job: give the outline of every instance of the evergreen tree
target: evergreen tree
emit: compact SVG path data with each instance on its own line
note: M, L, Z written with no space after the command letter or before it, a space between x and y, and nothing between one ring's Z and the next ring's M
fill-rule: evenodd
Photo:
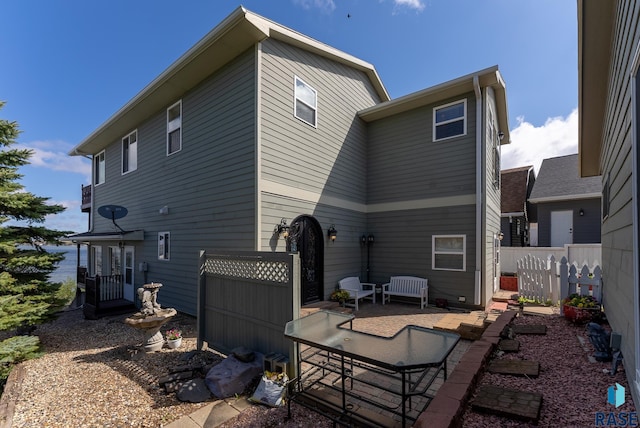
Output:
M31 326L43 321L51 313L52 305L56 305L55 296L61 284L49 283L49 277L63 257L60 253L48 253L42 246L46 244L56 244L58 239L71 232L50 230L42 226L45 216L62 212L65 208L60 205L47 205L48 198L38 197L26 191L19 181L23 176L18 172L19 167L27 165L32 154L32 150L12 148L20 132L16 122L0 119L0 331L20 327ZM0 110L4 106L4 102L0 102Z
M59 239L72 232L51 230L42 226L45 216L62 212L65 208L60 205L47 205L48 198L38 197L26 191L19 181L22 177L18 170L20 166L28 165L32 150L12 148L20 132L16 122L0 119L0 331L29 328L48 319L60 306L61 302L57 300L57 292L62 284L49 282L50 275L64 257L61 253L49 253L43 248L43 244L56 244ZM0 375L6 367L24 358L24 354L33 355L33 339L21 338L17 337L0 342ZM6 104L0 101L0 110ZM0 376L0 386L3 380Z

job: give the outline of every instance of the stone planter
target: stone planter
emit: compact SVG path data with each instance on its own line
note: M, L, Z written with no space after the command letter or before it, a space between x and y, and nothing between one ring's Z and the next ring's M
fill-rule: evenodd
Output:
M181 346L182 340L182 338L177 338L179 339L167 340L167 346L171 349L175 349Z

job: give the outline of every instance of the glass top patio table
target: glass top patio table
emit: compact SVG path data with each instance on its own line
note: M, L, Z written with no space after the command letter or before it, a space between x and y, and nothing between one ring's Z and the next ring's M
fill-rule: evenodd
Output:
M413 325L407 325L392 337L384 337L356 331L341 326L353 320L355 316L322 310L310 315L288 322L285 328L285 336L297 342L359 360L395 371L402 371L433 366L439 366L444 363L447 357L461 337L454 333L439 331Z

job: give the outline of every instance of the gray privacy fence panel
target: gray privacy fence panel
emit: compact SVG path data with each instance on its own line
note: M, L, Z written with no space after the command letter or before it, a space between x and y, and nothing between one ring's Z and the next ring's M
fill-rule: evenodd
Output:
M198 294L198 346L201 350L205 346L227 355L235 348L241 346L265 354L276 352L288 356L293 364L293 343L284 337L285 323L299 317L300 309L300 298L299 259L298 254L265 252L209 252L201 251L200 260L200 276Z

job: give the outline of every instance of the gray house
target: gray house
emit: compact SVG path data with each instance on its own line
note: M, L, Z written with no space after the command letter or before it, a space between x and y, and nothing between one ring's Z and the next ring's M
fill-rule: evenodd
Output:
M505 85L496 66L391 101L373 66L240 7L72 150L71 154L93 158L93 186L84 189L84 210L89 213L89 231L75 236L76 241L90 245L88 272L92 275L122 275L126 298L134 299L133 290L148 281L163 282L162 302L190 314L195 313L199 249L300 252L303 304L327 299L341 277L359 275L381 284L398 273L429 278L429 299L442 298L480 308L490 300L498 278L497 254L500 214L499 167L500 145L509 142Z
M535 175L533 166L524 166L501 171L501 230L503 234L503 238L500 246L517 247L529 246L530 223L536 221L535 211L529 201L529 197L533 188L535 181Z
M601 177L580 177L578 170L578 153L559 157L544 159L529 198L529 202L535 205L537 213L538 246L547 247L560 247L566 244L579 243L600 243L601 196L602 192Z
M597 0L578 0L579 114L579 166L582 177L601 176L602 190L602 212L601 223L604 308L612 329L622 335L621 348L630 391L637 408L640 403L640 291L639 283L640 257L639 247L640 237L640 180L639 120L640 116L640 5L635 1L602 2Z

